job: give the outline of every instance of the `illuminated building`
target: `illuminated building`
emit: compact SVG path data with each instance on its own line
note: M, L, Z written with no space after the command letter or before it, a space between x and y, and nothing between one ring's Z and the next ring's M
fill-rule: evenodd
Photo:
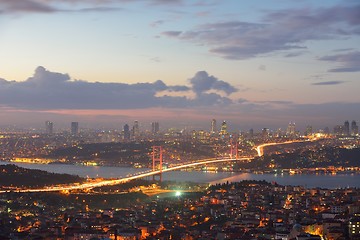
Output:
M77 122L71 122L71 134L74 135L78 135L79 129L79 123Z
M359 239L360 235L360 217L358 216L356 216L352 218L349 220L348 230L349 228L349 235L350 239Z
M212 119L211 124L211 133L213 134L217 132L216 124L216 120L214 119Z
M286 133L287 136L294 136L296 132L295 125L295 123L294 122L290 122L288 125Z
M313 131L312 126L308 125L306 128L306 130L305 135L310 136L308 135L312 135Z
M222 122L220 133L222 135L226 135L227 133L227 124L225 120Z
M46 132L48 134L53 134L53 123L54 122L48 121L45 122Z

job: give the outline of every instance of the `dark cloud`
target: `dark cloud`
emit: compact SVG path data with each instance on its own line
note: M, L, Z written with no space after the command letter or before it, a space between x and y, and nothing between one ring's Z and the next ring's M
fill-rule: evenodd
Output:
M326 56L319 58L319 60L333 62L337 62L342 64L342 66L327 70L330 72L356 72L360 71L360 54L359 50L354 52L346 53L345 54L341 54Z
M345 81L323 81L325 82L320 82L312 83L312 85L337 85L345 83Z
M58 10L45 3L33 0L1 0L0 3L0 9L2 13L15 12L32 12L47 13L54 12L58 11Z
M125 3L142 2L146 4L155 5L178 5L182 4L182 0L152 0L148 1L144 0L0 0L0 14L27 13L44 13L67 12L97 12L114 11L123 10L123 8L117 7L117 5ZM63 8L59 8L57 4L61 4ZM80 6L88 6L86 7L78 7ZM160 25L160 22L156 23Z
M297 51L299 52L292 52L285 55L283 56L286 57L296 57L304 54L306 52L302 51Z
M180 31L164 31L166 32L162 32L162 35L170 37L175 37L179 36L182 32Z
M204 96L203 92L204 93L210 90L214 90L221 91L225 92L228 95L237 91L237 89L228 83L218 79L217 78L213 76L209 76L207 72L205 71L198 71L193 78L189 79L190 82L192 86L193 91L198 95L196 96Z
M298 49L305 49L307 41L312 40L325 40L360 34L360 19L359 15L360 9L360 4L353 6L336 6L328 8L310 9L286 9L269 13L263 19L264 23L258 23L235 21L214 23L201 25L193 29L186 31L172 31L164 32L163 34L170 37L174 37L186 41L190 41L208 46L210 52L214 53L228 59L244 59L279 51Z
M216 93L206 93L207 90L215 90L222 91L229 94L237 90L229 84L212 76L210 76L205 72L198 72L193 79L192 86L176 85L172 86L166 85L161 79L151 83L135 83L137 84L115 83L90 82L79 80L72 80L68 74L58 73L49 71L42 67L38 67L33 76L22 82L9 81L0 78L0 92L1 100L0 105L21 109L35 109L39 110L54 109L133 109L157 107L171 107L176 108L181 107L218 105L231 103L231 100ZM183 92L192 91L196 92L196 97L192 99L182 96L158 96L159 93L166 92ZM207 83L209 87L204 87Z

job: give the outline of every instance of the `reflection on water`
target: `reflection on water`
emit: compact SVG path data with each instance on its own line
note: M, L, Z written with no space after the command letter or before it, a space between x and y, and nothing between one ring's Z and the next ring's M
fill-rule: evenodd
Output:
M243 180L264 180L270 182L276 182L282 185L301 185L307 187L337 188L354 187L360 187L360 174L350 173L352 174L300 174L296 175L264 174L240 173L220 172L200 172L178 171L168 172L163 174L163 179L167 180L183 182L189 181L203 183L209 183L213 184L218 183L235 182ZM86 166L58 164L49 164L47 165L39 164L15 163L15 165L26 168L43 170L56 173L65 173L93 178L97 177L110 178L117 178L124 177L129 174L144 171L149 169L140 169L125 167Z

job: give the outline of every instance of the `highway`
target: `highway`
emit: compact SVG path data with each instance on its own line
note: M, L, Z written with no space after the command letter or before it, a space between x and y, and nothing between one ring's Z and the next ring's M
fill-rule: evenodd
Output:
M135 174L131 176L126 177L117 179L108 179L96 182L91 182L79 184L66 185L46 187L42 188L30 189L2 190L0 193L11 192L9 191L16 192L52 192L67 191L85 189L89 189L106 186L111 186L126 182L133 180L151 176L161 173L173 171L196 166L201 165L212 163L217 163L231 161L247 161L253 158L246 157L241 158L229 158L215 159L213 158L196 161L190 162L192 163L181 164L161 170L141 172L139 174Z
M279 145L295 143L310 141L308 139L306 140L297 140L282 142L279 143L275 142L270 143L266 143L259 145L255 148L257 152L259 157L263 156L264 154L263 150L264 148L264 147L268 146Z

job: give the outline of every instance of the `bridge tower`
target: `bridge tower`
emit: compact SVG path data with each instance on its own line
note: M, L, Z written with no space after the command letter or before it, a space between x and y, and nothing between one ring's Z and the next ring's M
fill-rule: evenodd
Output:
M238 143L237 139L235 139L231 138L230 141L230 158L234 158L238 159L239 158L238 153Z
M159 179L160 183L162 180L162 169L163 157L163 153L162 146L153 146L152 149L152 159L153 167L152 169L153 171L160 170ZM153 180L155 180L155 175L153 175Z

